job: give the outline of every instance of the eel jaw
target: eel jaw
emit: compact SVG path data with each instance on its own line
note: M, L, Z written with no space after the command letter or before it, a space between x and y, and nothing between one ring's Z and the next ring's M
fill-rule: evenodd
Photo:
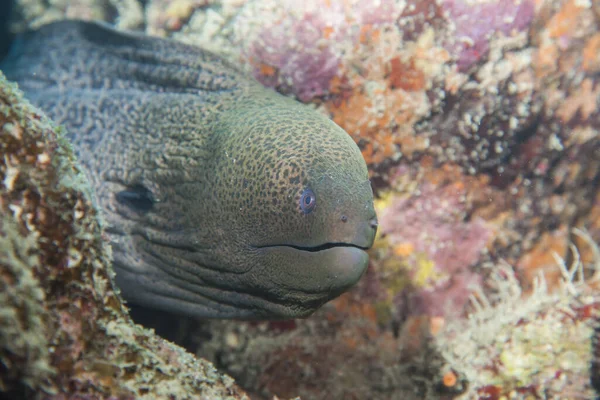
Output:
M337 243L333 242L314 246L303 246L286 244L270 245L256 247L255 250L264 263L268 267L270 284L276 286L294 297L303 294L319 294L323 303L336 297L356 284L367 268L369 258L366 251L368 247L350 243Z
M183 258L181 274L174 274L172 270L175 264L169 260L162 259L153 252L152 263L142 257L136 257L125 251L118 251L115 255L115 263L117 283L125 295L128 301L185 315L190 315L202 318L271 319L305 318L326 302L340 295L354 285L361 277L368 265L368 255L364 247L346 243L326 243L314 246L278 245L251 248L249 263L253 267L242 273L224 273L218 270L198 266L197 274L189 274L195 261Z

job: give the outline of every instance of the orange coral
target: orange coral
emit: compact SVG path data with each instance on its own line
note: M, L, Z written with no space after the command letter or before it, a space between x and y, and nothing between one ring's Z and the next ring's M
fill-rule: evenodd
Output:
M594 83L592 79L588 78L583 80L580 86L575 93L571 94L562 104L557 113L563 122L569 122L579 111L583 120L587 120L597 108L597 100L600 95L600 85L594 88Z
M600 33L596 33L587 41L583 51L583 70L589 72L600 72Z
M593 242L597 239L600 232L600 191L596 196L594 204L590 212L578 221L577 226L580 232L573 235L572 240L584 265L591 265L597 261L597 249Z
M447 387L454 387L458 381L458 377L456 375L453 371L449 371L443 375L443 384Z
M561 273L554 255L555 254L561 257L565 257L567 250L569 241L568 234L568 227L562 226L557 230L543 233L541 237L535 246L518 261L517 268L524 281L523 284L527 289L531 287L535 278L542 272L549 286L552 287L558 283L562 278Z
M579 6L576 0L569 0L562 6L560 11L552 17L547 26L548 31L551 38L557 38L568 34L569 33L574 31L574 28L584 8Z
M262 75L269 76L273 76L275 75L277 71L276 68L267 64L261 63L259 66L260 72Z
M550 43L540 47L537 51L535 55L536 62L533 65L535 69L535 73L537 78L543 78L555 72L558 68L559 52L558 46L554 43Z
M372 42L376 42L379 40L380 36L380 31L376 28L369 24L368 24L361 27L359 37L359 42L364 45L369 43Z
M323 36L325 39L329 39L332 35L334 32L334 31L333 27L329 26L327 26L323 28Z
M390 111L399 109L402 102L401 96L386 96L385 99L390 100L392 104L385 108L382 113L373 113L372 111L375 105L372 99L364 94L357 94L338 105L332 105L333 120L353 136L358 142L361 138L369 141L363 146L363 155L368 163L379 163L392 156L397 153L398 138L394 136L391 128L395 124L399 124L403 122L404 117L402 112L394 114Z
M374 323L377 321L377 314L375 308L372 304L360 302L355 299L348 292L334 301L336 311L336 315L333 316L333 318L339 318L339 315L347 314L354 316L361 316L370 321Z
M413 253L414 249L414 245L412 243L408 242L404 242L394 246L393 251L396 256L402 257L406 257Z
M422 71L415 67L414 59L412 59L407 63L403 63L400 59L400 57L394 57L390 62L390 70L389 81L392 88L394 89L398 88L409 91L415 91L423 89L425 86L425 76Z

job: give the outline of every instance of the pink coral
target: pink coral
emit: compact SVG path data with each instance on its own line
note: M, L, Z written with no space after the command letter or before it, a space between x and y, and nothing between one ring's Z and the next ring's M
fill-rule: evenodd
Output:
M393 200L391 205L380 214L380 229L392 245L407 244L414 249L411 254L404 257L413 278L422 271L424 263L433 263L432 271L423 282L412 284L420 287L400 294L397 299L401 304L400 310L409 310L410 314L445 315L455 315L461 313L470 293L481 283L481 278L469 269L479 260L492 233L482 219L466 220L464 200L465 192L461 186L452 185L436 187L431 184L422 184L418 193L406 198L398 198Z
M533 18L535 9L532 0L494 0L486 2L471 2L467 0L449 0L442 3L442 7L447 13L449 19L453 21L456 28L454 42L447 45L448 50L458 55L457 62L459 70L465 71L486 55L489 49L489 40L493 34L500 32L506 35L525 30Z
M383 1L359 1L353 4L353 11L360 25L372 25L376 26L386 24L392 24L399 18L403 9L394 1L385 0Z
M380 224L383 233L387 235L390 241L398 243L407 242L413 244L417 253L425 253L440 268L449 272L456 272L472 265L478 260L489 236L489 232L483 220L477 219L470 221L463 221L464 215L464 206L461 198L464 194L462 190L446 186L437 188L430 184L425 184L420 188L419 193L406 198L399 198L394 200L391 206L382 213Z
M325 6L322 2L313 0L305 2L301 5L290 0L285 0L274 6L279 12L279 18L275 18L273 23L265 23L261 28L256 38L244 52L244 56L253 67L253 75L264 85L275 88L285 93L292 93L306 103L314 98L328 94L331 81L340 71L342 50L337 45L341 43L351 44L358 39L361 26L375 26L394 23L400 17L402 9L396 3L388 1L358 1L347 4L340 2L327 2Z
M482 281L482 277L470 271L466 270L457 273L445 281L436 283L433 287L411 290L403 293L395 299L395 303L404 315L419 315L453 317L459 316L463 313L465 306L474 290L481 287Z
M339 60L324 41L326 24L323 18L313 13L306 13L302 18L289 20L289 25L279 24L271 25L264 28L259 39L252 44L246 55L254 66L254 76L264 85L295 94L302 101L309 102L312 98L324 95L328 92L331 79L338 73Z

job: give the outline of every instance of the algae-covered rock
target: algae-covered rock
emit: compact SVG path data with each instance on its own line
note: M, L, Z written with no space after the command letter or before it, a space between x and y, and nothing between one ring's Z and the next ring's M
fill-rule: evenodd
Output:
M0 398L3 392L11 399L28 398L193 399L247 399L230 377L219 374L209 362L196 358L131 321L114 285L108 245L102 235L98 215L92 203L86 180L75 164L72 151L60 132L41 112L29 104L15 86L0 73L0 237Z

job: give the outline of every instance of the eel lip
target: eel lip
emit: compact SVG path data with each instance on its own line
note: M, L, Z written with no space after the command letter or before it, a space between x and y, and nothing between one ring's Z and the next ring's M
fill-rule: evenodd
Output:
M343 247L356 248L364 251L368 250L371 246L362 246L351 243L335 242L330 242L315 246L302 246L290 244L276 244L257 246L251 246L258 249L274 248L279 247L285 247L302 251L311 252L318 252L334 248Z
M272 285L287 293L321 293L323 302L327 301L337 296L355 284L367 269L369 258L366 248L354 244L334 243L329 243L322 245L306 247L293 245L265 246L256 249L267 265L271 266L268 275L268 279Z

